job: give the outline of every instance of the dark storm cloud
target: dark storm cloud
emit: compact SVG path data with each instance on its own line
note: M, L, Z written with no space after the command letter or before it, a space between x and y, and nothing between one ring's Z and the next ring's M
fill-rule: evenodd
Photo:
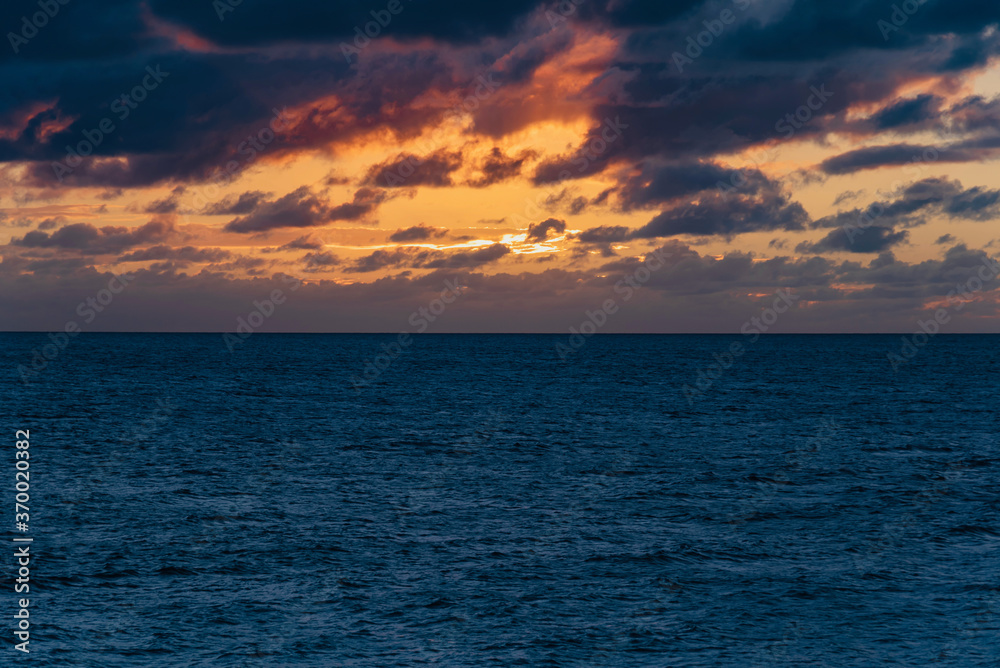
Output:
M934 162L951 163L976 162L994 158L1000 151L1000 136L991 136L938 146L906 144L895 144L857 149L824 160L818 167L827 174L836 175L849 174L863 170L884 167Z
M449 66L432 53L425 56L402 55L359 78L336 54L306 56L298 53L263 60L254 54L174 53L141 55L131 61L97 66L45 63L35 68L12 68L4 82L19 93L15 98L0 99L0 118L9 117L9 132L0 136L0 161L29 161L22 185L41 188L96 186L114 189L147 186L167 182L191 183L225 176L230 169L237 173L256 160L277 158L288 152L311 150L325 143L347 143L382 128L398 136L412 136L441 118L443 110L412 107L411 102L431 89L449 90L453 85ZM123 119L126 109L116 106L116 98L141 82L148 66L161 67L167 78ZM104 121L115 126L93 149L88 157L68 159L67 145L76 150ZM342 113L331 115L322 110L322 97L337 95ZM18 121L33 100L56 105ZM42 121L52 124L56 118L73 120L57 131L41 133ZM294 125L281 109L296 107L317 111L299 114Z
M906 241L906 233L883 229L895 226L910 227L926 223L925 215L938 215L980 221L991 220L1000 215L1000 191L976 187L964 189L960 182L941 178L929 178L914 182L899 190L894 199L874 202L865 207L846 210L812 221L802 207L767 181L750 177L746 182L751 190L753 186L760 188L751 194L735 191L704 191L694 204L679 203L662 211L646 225L634 230L621 226L599 226L573 236L582 243L603 244L684 234L700 236L712 235L733 236L746 232L769 230L801 231L808 228L849 228L855 231L871 228L871 234L859 234L855 243L847 244L844 230L837 230L815 244L805 243L799 247L800 252L830 252L836 250L871 253ZM655 180L640 179L636 180L644 185L636 191L627 181L623 189L625 203L637 201L643 204L654 199L647 193L658 192L651 187ZM683 179L674 187L678 192L687 187ZM695 171L694 185L708 182L707 176L700 182Z
M613 2L588 2L584 0L577 0L578 10L582 19L619 27L638 27L662 24L694 12L698 8L706 4L706 0L624 0Z
M974 276L982 266L994 266L989 257L984 251L970 249L960 244L947 250L941 260L931 260L910 264L902 261L884 262L881 257L866 267L849 262L838 265L835 280L875 286L860 294L887 294L907 292L929 298L941 297L954 290L956 285ZM995 280L987 289L992 291L1000 287Z
M970 96L952 107L949 111L949 116L960 129L967 132L982 132L995 133L1000 124L1000 98L988 100L980 96Z
M505 245L497 243L490 246L468 251L449 252L443 251L431 251L412 248L404 248L389 250L378 250L357 260L346 270L353 273L363 273L394 268L461 269L470 269L493 263L509 253L510 249Z
M460 168L462 163L461 153L442 150L422 157L411 154L400 154L396 158L371 166L363 180L366 185L378 187L413 187L418 186L445 187L453 185L451 174Z
M703 236L710 235L732 236L747 232L770 230L803 230L809 221L808 215L800 204L790 201L786 195L771 191L753 197L737 196L727 196L717 193L706 194L694 205L679 205L663 211L645 225L630 234L631 238L654 238L683 234Z
M365 273L380 270L386 268L394 268L402 266L412 266L415 253L409 248L390 250L377 250L370 254L354 261L347 271L354 273Z
M156 219L136 228L106 226L98 228L88 223L75 223L63 226L51 234L41 231L28 232L23 238L11 240L10 245L26 248L48 248L77 251L86 254L98 254L119 252L128 248L152 242L159 242L167 239L174 234L174 223L168 219Z
M909 264L884 253L866 264L857 261L835 262L823 257L757 259L749 254L733 252L721 257L704 255L674 241L662 248L671 254L609 326L607 331L734 332L749 318L759 314L779 288L794 293L801 305L782 317L782 331L911 331L916 318L924 318L934 305L991 262L984 252L956 245L938 259ZM333 281L317 281L303 285L272 325L279 331L396 331L417 304L426 303L440 293L446 279L468 287L461 305L437 331L510 331L565 332L566 324L579 321L579 314L608 298L621 278L635 270L635 258L608 265L605 277L589 272L552 269L537 273L487 275L464 269L441 269L418 277L404 272L369 283L340 284ZM134 271L127 300L101 316L100 329L114 331L229 331L250 302L276 288L288 289L288 274L244 279L209 270L188 275L167 264ZM4 253L0 276L19 276L19 280L0 280L0 311L7 313L20 309L27 290L35 301L54 304L49 310L26 311L17 326L27 330L49 331L60 328L77 303L106 286L110 276L74 259L27 259ZM950 331L988 331L995 327L993 299L997 285L995 281L984 285L982 302L972 302L956 313ZM33 274L20 275L30 263L37 269Z
M629 85L657 89L656 93L645 91L656 100L595 105L592 128L574 151L544 160L536 169L533 179L537 185L598 174L619 162L652 159L697 162L721 153L736 152L769 141L788 137L807 138L822 135L828 122L846 109L852 100L867 98L877 99L886 94L884 84L868 87L846 79L846 73L824 71L802 78L800 73L692 78L678 76L672 65L639 67L623 63L619 67L634 73Z
M0 138L0 161L30 161L23 185L44 188L65 186L133 187L209 180L234 162L239 171L250 161L350 141L379 131L410 138L442 119L442 110L413 103L433 93L451 94L469 83L454 57L416 43L408 50L367 54L363 67L346 63L339 42L353 37L355 26L370 20L371 4L245 1L220 18L212 6L159 0L145 7L137 2L64 7L4 71L4 82L16 94L0 100L0 124L16 129ZM625 27L626 47L607 71L625 73L624 95L593 105L593 130L574 152L545 160L533 177L538 184L596 174L613 164L651 157L700 160L781 137L775 122L805 103L811 86L827 85L834 96L795 132L796 138L819 137L853 103L884 104L874 122L884 128L912 128L937 102L923 97L901 103L894 97L898 85L923 72L939 71L950 58L952 67L971 67L940 51L910 52L937 34L956 33L964 49L998 11L959 1L954 10L929 1L906 25L904 38L885 41L874 24L892 8L875 1L822 4L801 0L761 21L739 2L581 2L567 17L592 27ZM479 57L496 65L505 86L519 86L539 65L572 43L556 29L539 47L519 21L543 5L525 0L499 5L462 5L443 0L411 4L403 0L403 9L382 32L400 38L432 37L442 44L505 34L506 47L483 46ZM725 6L740 17L706 49L706 55L681 75L669 58ZM170 74L128 118L119 120L109 107L115 98L140 82L147 65ZM107 116L117 128L59 182L51 163L66 158L66 145L75 146ZM245 140L266 127L275 107L304 109L294 125L260 151L249 148ZM490 156L470 185L484 186L517 176L525 157ZM225 51L179 49L167 34L185 28L218 44L251 47ZM445 185L451 181L448 162L415 173L416 184ZM801 53L829 53L841 56L834 66L800 59ZM10 3L8 25L17 25L31 4ZM770 60L766 68L729 67L749 55ZM266 55L252 48L309 41L311 50L269 48ZM991 109L982 101L967 108L968 123ZM876 46L875 64L855 57L854 50ZM336 97L339 113L330 115L321 100ZM486 108L476 113L476 128L486 133ZM55 132L43 131L59 119L73 119ZM30 103L43 101L52 105L29 114Z
M36 229L41 231L53 229L66 222L66 218L60 216L55 218L48 218L44 220L39 223Z
M155 200L141 207L134 204L128 206L125 210L132 211L140 211L145 213L158 214L171 214L177 212L180 205L180 198L186 191L185 186L176 186L167 197L159 200Z
M862 170L888 166L898 166L920 161L926 156L939 156L940 152L935 147L906 144L895 144L891 145L870 147L853 150L827 159L820 163L820 167L825 173L834 175L847 174Z
M891 130L912 132L935 125L934 115L943 101L928 94L900 101L899 90L905 84L955 67L954 53L942 44L940 35L959 32L954 49L965 48L999 12L964 2L958 10L963 19L952 17L941 3L925 4L905 26L906 36L897 41L883 39L876 22L894 12L892 4L873 0L818 4L811 0L801 0L763 9L750 1L708 3L664 26L631 34L613 67L627 75L623 94L609 103L594 105L592 130L572 152L544 160L533 175L536 184L586 177L625 163L653 158L696 161L709 159L716 154L738 152L773 140L822 138L826 133L847 130L866 135ZM987 140L957 145L951 158L974 159L993 149ZM878 108L874 117L863 122L849 120L848 111L860 105ZM717 22L721 10L731 11L736 18L734 25L720 25L716 33L709 32L705 22ZM692 57L684 56L693 38L704 32L708 46L695 44ZM624 130L611 142L605 130L611 121ZM993 36L985 48L996 53L1000 38ZM691 61L679 67L673 57L678 54ZM911 160L888 153L895 165ZM978 67L979 59L958 68ZM877 164L878 156L866 156Z
M914 98L902 100L882 109L873 116L872 122L876 129L884 130L897 128L935 120L942 100L934 95L924 94Z
M253 276L263 275L263 269L268 266L272 265L275 261L262 258L239 255L234 257L231 261L209 265L206 269L208 271L241 271Z
M566 228L566 222L554 218L550 218L536 224L529 224L526 240L540 242L545 240L551 231L560 234L564 232Z
M379 34L400 39L427 37L447 42L474 43L491 36L500 36L510 30L518 18L528 13L538 4L538 0L513 0L501 3L472 3L449 0L424 0L415 3L410 0L399 0L399 11L393 15L386 10L388 2L374 3L360 0L320 3L310 0L260 0L256 2L245 2L219 14L211 5L170 0L152 0L150 6L156 14L188 27L196 33L218 44L237 46L258 46L291 42L353 42L356 27L364 28L366 23L373 22L372 10L382 14L385 27L378 27Z
M37 0L11 0L0 5L0 26L4 35L3 47L0 51L0 65L12 61L56 62L62 60L92 61L130 55L150 45L150 37L143 20L143 6L141 2L116 2L105 0L83 3L60 1L44 22L32 21L32 17L41 10ZM23 19L26 15L35 25L34 29L25 26ZM37 23L44 23L39 29Z
M447 235L447 230L420 224L404 229L399 229L390 235L389 240L395 242L405 242L422 241L434 238L440 238Z
M381 190L369 188L359 188L355 193L351 202L344 203L333 207L329 210L329 220L334 221L340 221L344 220L351 221L362 219L375 211L380 204L387 199L386 193Z
M860 230L853 234L843 229L833 229L823 238L816 243L804 242L796 246L796 252L803 253L828 253L832 252L875 253L883 252L906 241L909 235L906 230L896 231L891 228L873 226Z
M306 186L303 186L275 200L259 202L250 214L232 220L224 226L227 231L243 233L266 231L279 228L314 227L341 220L357 220L373 212L385 198L384 192L364 187L356 191L352 202L332 206L320 199Z
M589 229L575 235L574 238L584 243L605 243L620 242L628 239L631 233L630 228L623 226L600 226L598 227Z
M468 251L463 251L451 253L439 253L431 259L422 261L418 266L433 269L467 269L476 268L496 261L511 252L505 244L496 243L490 246Z
M641 171L625 180L618 190L621 208L626 211L638 208L654 207L673 200L707 190L730 189L738 188L742 192L759 192L765 190L776 191L780 186L771 182L757 170L747 169L729 169L715 163L701 161L672 163L663 163L656 161L645 161L641 166Z
M337 266L342 263L341 259L336 255L330 252L312 252L304 255L301 259L307 265L307 270L315 270L322 267L328 267Z
M219 202L213 203L205 207L202 213L209 215L246 215L253 211L270 197L272 193L266 193L262 191L250 191L239 194L239 196L228 196Z
M161 244L122 255L118 258L119 262L167 260L172 260L184 262L220 262L233 256L230 252L219 248L198 248L190 246L176 247Z
M882 0L847 0L843 2L816 2L812 0L795 0L787 11L765 25L751 22L744 23L734 32L732 40L742 56L763 60L811 59L827 58L858 49L895 51L906 48L917 48L931 41L934 35L952 33L974 37L984 26L1000 20L1000 11L995 4L971 0L926 0L911 15L900 11L893 24L896 5ZM962 39L953 49L966 49L974 42Z
M324 247L323 242L306 235L297 238L279 247L278 250L318 250Z
M952 218L980 221L992 220L1000 215L1000 190L990 190L979 187L964 189L960 181L934 177L914 182L899 190L895 199L876 201L863 208L855 208L813 221L813 227L846 227L863 228L875 222L883 226L903 226L910 227L926 223L926 215L942 215Z
M998 208L1000 201L1000 190L988 190L977 186L956 194L944 206L944 213L956 217L981 221L992 220L1000 215Z
M576 235L581 253L680 234L731 237L747 231L806 229L811 223L800 205L756 170L726 171L720 163L747 149L842 136L883 145L831 157L818 171L829 176L912 162L973 162L1000 154L1000 101L971 96L947 109L941 98L908 92L938 77L940 95L951 100L969 72L997 53L998 4L968 0L927 0L899 31L878 28L899 3L877 0L751 2L747 0L582 0L549 35L549 19L539 8L557 11L558 4L524 0L505 3L408 2L381 32L383 41L348 63L340 49L385 3L244 0L220 17L211 2L72 0L17 52L0 50L0 162L25 164L21 185L46 191L19 193L22 200L57 197L77 187L104 189L110 199L149 185L196 187L234 166L235 172L301 151L335 155L344 148L418 138L447 113L432 101L465 98L477 73L497 72L503 88L473 113L470 137L499 140L539 119L523 111L533 76L547 76L545 65L593 36L618 42L586 66L561 61L558 76L574 87L572 111L545 119L577 123L586 109L590 129L582 140L552 156L494 150L480 163L433 153L405 185L448 186L461 166L473 174L465 185L484 188L528 173L536 185L600 175L610 183L588 205L651 211L652 220L637 230L608 224ZM880 220L849 243L843 229L868 209L846 210L812 223L829 233L803 250L818 253L879 253L870 263L817 257L760 259L746 252L707 257L672 244L674 255L635 300L635 319L624 311L610 328L716 331L759 311L759 303L742 296L792 287L813 304L802 312L803 329L910 327L924 300L941 296L984 258L982 252L955 246L944 258L911 264L894 259L889 249L906 242L906 229L932 215L987 221L997 214L997 191L926 179L883 199ZM456 328L560 331L601 300L636 258L618 258L603 269L609 277L581 270L483 276L472 271L507 258L507 246L441 251L411 247L378 251L358 260L339 260L312 237L300 237L279 249L308 251L305 272L332 265L357 273L400 268L402 274L369 284L339 285L327 280L304 286L281 316L288 329L342 329L345 311L361 331L396 329L386 304L399 305L402 319L457 274L472 288L454 314ZM269 264L259 258L199 256L175 238L167 217L158 229L98 227L83 223L28 233L3 249L0 288L0 312L18 313L30 292L34 303L72 306L107 281L81 254L112 253L161 263L140 271L133 298L101 323L110 329L227 329L250 301L271 289L268 279L234 280L223 271L262 273ZM253 191L205 208L206 213L231 216L227 230L248 233L368 219L388 194L365 186L340 205L305 187L280 197ZM140 83L146 67L159 67L170 75L124 120L110 110L115 98ZM116 126L61 182L52 169L107 116ZM681 72L674 58L725 9L736 15ZM266 147L251 150L247 142L287 107L289 120ZM589 203L566 185L545 204L578 214ZM9 2L0 12L0 24L14 30L36 2ZM179 271L190 261L215 261L211 270L188 275ZM176 212L178 199L172 196L149 205L150 211ZM396 242L419 241L420 225L393 233ZM726 196L717 189L736 173L747 183ZM938 143L925 137L946 127L957 134ZM400 162L372 167L376 180ZM542 224L532 229L542 239L557 229ZM40 330L48 319L17 320ZM504 212L476 212L476 217L499 218ZM830 92L810 106L817 89ZM984 318L971 326L996 326Z
M474 187L485 187L511 179L520 175L524 163L537 155L534 151L523 151L515 158L507 156L498 148L494 147L488 156L479 166L480 176L471 180L468 184Z
M15 99L0 100L0 115L13 113L31 100L55 101L55 105L30 117L18 136L0 139L0 160L33 160L24 184L40 187L58 187L62 185L94 185L114 188L148 184L170 179L196 179L206 177L236 151L239 135L256 128L269 114L269 106L249 96L237 78L244 75L237 69L227 72L231 60L247 60L247 56L238 57L169 53L158 55L139 50L130 59L91 66L84 62L43 63L33 67L9 68L4 80L21 94ZM37 120L48 115L73 121L61 129L42 135ZM151 90L142 86L144 81L153 85L148 68L158 72L159 83ZM85 156L79 165L69 154L67 146ZM53 168L54 161L61 161L69 172ZM142 87L142 99L132 95ZM118 156L116 162L97 159ZM120 96L129 95L127 105Z

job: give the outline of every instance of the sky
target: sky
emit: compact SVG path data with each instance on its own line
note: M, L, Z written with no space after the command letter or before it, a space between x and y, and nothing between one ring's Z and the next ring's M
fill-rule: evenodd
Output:
M767 328L774 332L913 332L932 317L948 332L997 332L1000 181L993 158L1000 149L1000 4L969 0L809 0L509 0L503 3L403 0L328 2L254 0L146 1L11 0L0 11L0 271L0 330L57 331L74 322L86 331L230 331L255 311L253 328L273 332L398 332L414 330L412 314L434 307L421 332L566 332L588 319L605 332L737 332L785 294L790 305Z

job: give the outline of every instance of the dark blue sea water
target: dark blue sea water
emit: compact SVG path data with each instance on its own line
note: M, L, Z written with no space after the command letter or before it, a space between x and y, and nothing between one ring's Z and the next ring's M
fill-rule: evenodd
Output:
M13 652L13 548L3 549L3 663L52 666L997 666L1000 653L1000 497L997 395L1000 336L936 336L895 373L885 355L900 348L899 336L662 336L596 336L565 362L554 351L560 336L424 335L360 392L350 382L394 335L254 335L230 353L219 335L80 335L25 386L16 373L48 339L45 334L1 334L5 542L23 534L13 530L15 429L31 429L31 655ZM690 402L684 392L736 340L747 350Z

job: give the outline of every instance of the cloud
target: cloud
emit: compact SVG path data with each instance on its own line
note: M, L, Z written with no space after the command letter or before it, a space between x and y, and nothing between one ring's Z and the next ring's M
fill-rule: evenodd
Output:
M389 250L378 250L355 261L346 271L354 273L365 273L390 268L461 269L471 269L495 262L510 252L508 247L499 243L469 251L448 252L423 250L412 248L404 248Z
M440 238L447 235L447 230L433 227L422 224L404 229L399 229L389 236L389 240L393 242L405 242L422 241L434 238Z
M537 156L537 152L529 150L522 151L516 159L508 156L495 146L484 161L477 166L482 175L468 181L468 185L479 188L486 187L512 179L520 175L526 161Z
M994 220L1000 213L998 206L1000 202L1000 190L990 190L977 186L956 194L943 206L944 213L951 216L979 221Z
M942 215L946 217L978 221L992 220L1000 215L1000 190L990 190L977 186L965 190L960 181L937 177L932 177L908 184L897 191L895 199L876 201L863 208L855 208L816 220L812 227L866 227L876 221L883 226L903 225L910 227L926 223L929 215Z
M171 219L162 218L153 220L137 228L132 228L112 226L96 227L88 223L76 223L65 225L51 234L41 231L28 232L23 238L11 240L10 245L28 248L51 248L76 251L87 254L115 253L139 245L166 240L174 234L174 224Z
M184 186L176 186L168 197L151 202L145 206L137 209L146 213L159 214L168 214L175 213L178 209L180 203L179 198L185 193L186 189Z
M703 161L675 162L665 163L654 159L642 162L640 171L626 180L617 190L623 210L653 207L704 191L717 190L721 187L733 189L735 184L739 184L739 191L755 192L765 189L776 190L778 186L772 183L757 170L726 168L713 162Z
M376 271L387 268L393 268L403 266L413 266L414 254L410 249L398 249L394 250L377 250L370 254L354 261L352 265L345 270L352 273L364 273Z
M68 220L62 216L58 216L53 218L46 218L37 225L36 229L44 231L54 229L60 225L65 224Z
M877 130L886 130L919 124L931 123L937 119L942 100L943 99L931 94L923 94L912 98L900 100L885 107L872 116L871 122Z
M205 207L202 212L207 215L246 215L251 213L267 200L273 194L260 191L250 191L239 194L239 196L230 195L225 197L222 201L210 204Z
M462 251L449 254L438 254L432 259L421 262L418 266L433 269L471 269L495 262L509 253L510 249L505 244L495 243L493 245L470 251Z
M319 250L324 247L324 243L320 240L308 235L297 237L297 238L281 246L278 250Z
M719 193L706 194L694 205L679 205L663 211L643 226L630 234L631 238L653 238L683 234L703 236L710 235L732 236L747 232L777 230L795 231L804 229L810 218L801 205L790 201L786 195L774 192L767 192L753 197L729 196Z
M322 268L334 267L342 264L342 260L336 255L330 252L311 252L302 256L301 260L305 262L309 271L315 271Z
M885 252L867 263L852 261L835 262L823 257L776 257L764 259L740 251L706 256L674 240L662 246L671 255L608 325L608 332L730 332L769 304L778 288L797 295L800 305L784 316L777 331L911 331L917 318L926 318L956 286L973 277L989 260L985 252L955 245L938 258L908 264ZM615 284L637 267L638 258L623 258L594 272L551 268L538 272L485 274L471 269L445 268L418 275L403 272L371 282L315 281L302 285L272 325L281 331L392 331L412 313L415 304L427 303L441 292L445 278L467 285L462 304L437 331L512 331L565 332L565 325L612 294ZM244 279L204 270L189 276L168 265L135 270L129 299L102 315L100 328L112 331L228 331L247 304L274 289L286 289L293 278L283 273ZM0 266L0 311L16 312L28 291L34 300L54 304L52 309L24 312L23 328L51 332L62 325L77 303L106 286L110 275L85 264L85 258L31 260L5 254ZM997 280L992 280L962 310L954 309L949 331L993 331L998 313Z
M227 231L242 233L262 232L280 228L315 227L342 220L358 220L373 212L385 199L384 191L362 188L356 191L352 202L332 206L321 200L306 186L303 186L273 201L259 201L254 209L246 215L232 220L224 226Z
M590 307L637 258L626 255L681 235L714 250L711 256L682 253L656 274L636 304L634 328L671 317L696 328L755 311L753 295L793 284L813 303L799 321L834 327L847 320L882 327L898 314L912 314L977 253L964 248L937 257L956 238L935 227L912 240L939 239L912 251L936 258L909 264L892 256L914 226L947 221L991 221L1000 213L1000 195L989 176L968 187L948 179L926 179L886 194L837 197L831 214L812 221L798 201L831 202L839 191L862 186L864 170L983 162L1000 156L1000 99L965 94L1000 52L1000 7L972 0L924 2L903 29L885 37L878 28L893 8L880 2L649 0L562 3L574 10L552 24L561 5L530 0L491 5L434 0L412 4L349 62L341 49L370 18L371 6L303 0L242 2L220 20L215 8L161 0L60 4L60 15L18 52L0 52L8 94L0 100L0 162L6 203L45 202L28 215L10 208L4 229L64 212L5 245L1 272L37 289L39 310L95 280L95 253L157 264L140 270L151 288L138 288L145 317L173 328L155 309L198 287L222 306L259 294L271 267L328 272L302 290L305 323L321 322L333 304L368 314L367 326L386 322L376 309L394 300L409 308L443 274L464 274L470 283L468 327L506 326L508 305L535 326ZM537 274L504 274L515 266L544 267L502 245L444 250L410 247L336 256L308 232L339 221L375 222L381 203L417 188L454 188L471 201L465 228L483 219L517 228L504 202L508 191L554 184L532 200L550 219L528 227L529 242L565 234L567 217L586 213L587 229ZM338 245L413 244L454 236L450 231L417 223L411 213L386 231L332 230ZM213 203L198 202L197 213L226 217L172 228L187 195L215 182L231 195ZM126 119L111 110L115 100L141 82L148 66L170 74ZM285 229L277 242L244 255L222 256L224 231L247 235ZM146 203L126 211L149 211L167 228L117 227L122 206L95 207L93 198ZM60 180L52 169L107 118L116 126ZM721 252L723 239L765 231L747 242L769 254L802 241L799 259ZM701 55L680 67L674 56L706 29L713 37ZM877 222L849 242L843 229L874 208ZM367 284L335 285L346 271L354 280L378 269L399 273ZM0 25L18 26L25 11L14 4L0 10ZM326 189L351 182L362 186L343 200L331 200ZM724 7L736 17L716 34L709 29ZM744 168L765 148L781 151L755 168ZM224 272L252 273L258 282L226 278ZM217 309L191 315L190 321L211 322ZM192 276L182 272L192 262L212 263ZM803 155L821 164L810 173L800 169ZM482 75L497 81L478 95ZM452 192L418 193L431 202ZM272 194L251 189L289 183ZM486 295L477 310L475 289Z
M423 157L410 154L399 154L396 158L371 166L363 179L366 185L380 187L411 187L420 186L445 187L454 185L450 175L461 167L462 157L460 152L450 152L446 150L441 150Z
M264 273L264 268L274 263L274 261L262 258L239 255L226 262L217 263L209 266L206 270L211 271L231 271L244 272L251 276L262 276Z
M122 255L118 258L118 262L150 261L159 260L172 260L190 263L207 262L219 262L232 258L232 253L221 248L199 248L191 246L173 247L163 244L154 246Z
M879 27L879 21L890 22L894 7L878 2L826 3L818 5L808 0L794 0L772 20L765 22L749 22L742 24L731 38L737 53L745 58L769 61L825 59L862 50L883 51L896 56L901 49L917 49L932 44L935 35L953 33L957 35L975 35L982 27L1000 19L995 7L972 0L961 0L947 6L942 3L925 3L913 16L909 16L904 29L889 32L887 37ZM951 60L951 51L943 44L938 68ZM964 46L962 39L956 43Z
M268 2L227 7L233 11L219 15L211 8L207 11L168 0L154 0L149 4L157 15L183 26L217 44L235 47L260 47L295 42L325 42L333 45L354 39L354 28L372 20L366 9L349 3L318 4L309 0L288 0L279 4ZM460 44L475 43L490 36L502 36L514 26L516 20L531 11L538 4L536 0L518 0L492 5L453 2L449 0L428 0L419 6L403 2L401 13L392 20L390 35L399 39L427 38Z
M896 231L890 228L878 226L873 226L865 229L847 231L843 229L832 230L824 237L816 243L804 242L796 246L796 252L805 253L822 253L841 252L845 251L855 253L879 253L906 242L909 236L906 230Z
M584 243L607 243L624 241L630 238L632 232L629 227L621 226L600 226L583 231L573 237Z
M908 144L904 143L870 147L849 151L822 161L818 167L826 174L835 175L851 174L860 171L885 167L915 164L976 162L993 158L1000 152L1000 137L988 137L938 146Z
M545 240L550 232L556 232L558 235L566 231L566 223L558 219L550 218L538 224L530 224L527 234L527 240L530 241L540 242Z

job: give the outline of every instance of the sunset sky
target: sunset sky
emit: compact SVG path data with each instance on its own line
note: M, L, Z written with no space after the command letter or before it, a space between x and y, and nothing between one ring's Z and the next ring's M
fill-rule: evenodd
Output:
M1000 251L1000 180L994 159L1000 148L1000 4L970 0L895 3L884 0L581 0L558 3L379 0L323 3L294 0L91 2L17 2L0 9L5 44L0 49L0 305L4 330L57 330L73 319L91 331L228 331L276 288L289 294L261 329L265 331L399 331L453 279L466 289L428 331L564 332L616 293L613 287L659 248L668 257L606 324L607 332L735 332L785 290L798 298L774 332L909 332L937 308L950 308L949 332L997 331L999 280L991 278L956 301L947 298ZM129 274L128 286L86 324L77 305L106 287L113 274Z

